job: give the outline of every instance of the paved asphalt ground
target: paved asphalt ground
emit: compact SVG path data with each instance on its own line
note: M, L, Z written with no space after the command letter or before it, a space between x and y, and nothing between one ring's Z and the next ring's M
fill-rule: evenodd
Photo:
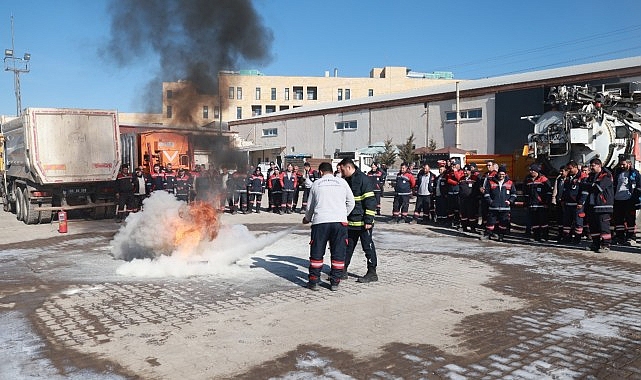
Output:
M213 268L209 262L186 262L188 277L175 263L165 266L149 261L128 263L112 258L113 237L126 223L71 219L68 234L58 234L56 225L26 226L7 213L0 213L0 263L1 379L269 379L641 379L641 247L616 247L608 254L597 254L570 246L527 242L517 230L503 243L479 241L478 236L435 226L386 223L386 216L379 217L374 234L379 256L379 282L368 284L356 283L357 276L365 273L364 255L357 249L350 271L353 276L335 293L324 287L318 293L306 290L309 228L300 224L301 216L264 213L247 215L223 215L224 225L245 225L248 231L234 242L239 252L246 252L231 265ZM384 198L383 214L391 215L391 198Z

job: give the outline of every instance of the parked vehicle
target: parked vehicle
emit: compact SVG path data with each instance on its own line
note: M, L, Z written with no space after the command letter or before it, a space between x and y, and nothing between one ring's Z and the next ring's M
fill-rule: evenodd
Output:
M0 127L2 158L0 194L4 210L16 214L17 218L27 224L46 223L51 222L53 210L89 209L94 218L113 217L115 209L114 182L121 164L118 116L115 110L100 110L53 108L27 108L20 117L2 120Z
M629 158L634 155L637 165L641 157L639 150L639 136L641 132L641 115L639 109L641 102L641 82L606 84L597 89L590 86L559 86L550 89L546 102L550 110L542 115L528 116L522 117L534 123L533 131L528 137L528 154L552 171L558 171L559 167L572 159L580 164L587 164L593 158L599 157L605 167L613 168L621 157Z

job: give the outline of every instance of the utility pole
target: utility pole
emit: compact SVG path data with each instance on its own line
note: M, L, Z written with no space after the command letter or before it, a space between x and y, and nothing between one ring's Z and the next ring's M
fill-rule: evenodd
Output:
M5 71L12 71L14 74L14 89L16 100L16 116L20 116L21 107L20 73L29 73L29 65L32 54L26 53L21 57L15 57L14 40L14 20L12 14L11 19L11 49L5 49L4 63Z

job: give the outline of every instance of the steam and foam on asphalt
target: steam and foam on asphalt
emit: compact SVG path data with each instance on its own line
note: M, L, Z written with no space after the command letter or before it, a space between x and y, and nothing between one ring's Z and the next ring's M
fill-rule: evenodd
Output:
M115 258L127 261L116 270L119 275L141 277L187 277L191 276L228 273L235 270L234 265L238 260L248 257L273 243L292 231L291 228L277 233L255 236L243 225L226 225L221 222L219 213L211 204L203 202L186 203L178 200L172 195L163 191L157 191L144 201L144 211L130 214L111 242L111 252Z
M273 32L267 28L249 0L112 0L108 8L111 18L111 33L109 41L100 51L102 55L113 60L122 67L135 64L141 59L147 59L150 52L159 56L160 72L150 81L148 99L157 99L163 81L187 80L193 83L201 94L217 94L217 75L220 70L236 70L240 64L267 64L271 59L271 46L273 39Z

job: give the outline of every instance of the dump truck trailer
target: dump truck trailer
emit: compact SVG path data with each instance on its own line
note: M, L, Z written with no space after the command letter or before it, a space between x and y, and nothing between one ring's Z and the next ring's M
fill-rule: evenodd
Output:
M121 154L118 117L116 110L101 110L54 108L27 108L19 117L3 120L0 126L0 143L2 147L2 183L0 189L4 211L16 213L17 219L27 224L47 223L51 221L54 212L60 210L88 209L91 216L97 219L113 216L115 209L115 180L121 164Z

